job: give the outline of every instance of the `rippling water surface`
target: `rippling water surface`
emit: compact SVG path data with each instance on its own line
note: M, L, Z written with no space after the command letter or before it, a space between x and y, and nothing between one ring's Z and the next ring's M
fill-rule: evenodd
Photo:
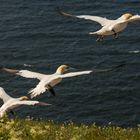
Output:
M122 13L129 12L136 14L140 13L140 2L136 0L102 0L102 2L95 0L73 0L69 1L63 0L60 1L56 0L42 0L36 1L30 0L0 0L0 61L2 65L12 68L21 69L26 69L46 73L53 73L60 64L67 64L80 70L87 70L95 68L108 68L123 63L127 64L124 68L108 73L87 75L66 79L60 84L55 87L57 95L56 97L52 97L51 95L46 93L35 99L42 101L46 101L53 105L49 107L22 107L16 110L18 116L24 117L26 116L39 117L47 119L52 119L58 121L65 121L72 120L76 122L89 123L95 122L98 124L107 124L110 122L117 125L128 126L135 126L140 123L140 71L140 23L130 24L128 28L120 34L118 39L115 40L110 37L105 38L105 41L97 44L95 36L89 36L87 32L96 31L101 26L94 22L85 20L62 17L57 12L55 7L60 6L63 10L76 15L83 14L96 15L106 17L112 19L119 17ZM37 80L27 79L20 77L7 74L0 74L0 85L11 95L15 97L26 95L29 89L35 86L38 82ZM22 108L22 112L19 111Z

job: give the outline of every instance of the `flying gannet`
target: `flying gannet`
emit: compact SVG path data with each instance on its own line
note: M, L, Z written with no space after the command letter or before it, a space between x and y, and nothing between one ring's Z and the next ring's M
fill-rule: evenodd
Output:
M122 15L118 18L114 20L112 20L105 18L97 16L85 15L80 15L78 16L72 15L68 13L66 13L60 10L60 8L57 8L59 13L64 16L71 17L79 18L83 19L90 20L97 22L102 26L102 28L95 32L91 32L88 34L94 35L98 35L98 37L96 41L102 41L105 35L106 36L113 35L115 39L116 38L118 37L118 33L124 30L127 26L129 22L139 21L140 19L140 15L133 15L130 13L126 13Z
M54 95L55 97L55 92L53 88L56 84L60 83L62 79L66 78L71 77L82 75L93 73L102 72L110 71L116 68L123 66L124 65L119 65L113 68L103 70L99 70L97 69L85 71L73 72L68 72L68 70L72 69L72 68L66 65L62 65L58 67L55 73L51 74L43 74L35 72L34 72L27 70L17 70L6 68L4 67L0 69L2 71L15 74L18 75L19 75L26 78L36 78L40 81L37 86L29 91L30 95L31 93L31 98L32 98L39 95L43 93L47 90L51 92L53 96Z
M27 105L36 106L34 105L41 106L45 106L50 105L50 104L43 102L28 100L28 97L26 96L22 96L19 98L14 98L10 96L6 93L2 87L0 87L0 97L3 101L4 103L0 108L0 117L3 117L5 113L10 112L13 114L13 113L12 109L16 108L22 105Z

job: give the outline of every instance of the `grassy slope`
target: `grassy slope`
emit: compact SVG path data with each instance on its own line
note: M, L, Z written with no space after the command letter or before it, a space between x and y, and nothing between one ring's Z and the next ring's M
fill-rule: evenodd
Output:
M69 123L55 123L52 121L34 121L30 119L14 119L2 118L4 119L0 119L0 140L6 140L10 139L15 140L140 140L140 128L134 128L136 129L128 128L122 128L109 125L108 126L100 127L95 125L95 124L88 126L83 124L79 125L77 125L71 122Z

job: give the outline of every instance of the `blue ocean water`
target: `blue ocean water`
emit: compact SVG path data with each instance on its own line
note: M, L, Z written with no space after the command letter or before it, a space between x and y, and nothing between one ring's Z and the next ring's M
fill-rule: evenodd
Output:
M80 0L73 0L69 1L63 0L60 1L56 0L43 0L37 1L29 0L0 0L0 55L1 65L11 68L20 69L26 69L38 72L47 73L53 73L60 64L67 64L80 70L89 70L95 68L101 69L108 68L119 64L126 63L125 67L109 73L95 74L87 75L66 79L54 88L58 96L54 97L47 93L45 93L35 99L42 101L45 101L52 104L52 106L46 107L26 107L26 106L16 109L17 116L23 117L30 116L36 118L50 119L56 121L67 121L71 120L78 123L91 123L95 122L102 125L107 124L111 122L116 125L127 126L135 126L140 123L140 85L139 87L140 79L140 52L140 23L129 24L128 28L123 32L119 34L119 38L115 39L108 37L101 43L96 42L96 36L89 36L88 32L99 30L100 25L94 22L78 19L69 18L59 15L56 9L57 6L61 7L64 11L77 15L96 15L106 17L112 19L118 18L122 14L128 12L135 14L140 14L139 8L140 4L139 0L104 0L100 1ZM14 97L18 97L27 94L28 90L36 86L39 80L32 79L28 79L8 74L0 73L0 86L4 87L7 93Z

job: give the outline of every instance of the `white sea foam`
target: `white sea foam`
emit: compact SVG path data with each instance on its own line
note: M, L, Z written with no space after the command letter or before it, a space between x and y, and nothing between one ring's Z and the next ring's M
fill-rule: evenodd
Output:
M129 51L129 53L140 53L140 50L135 50L133 51Z
M25 67L32 67L33 65L28 64L24 64Z

